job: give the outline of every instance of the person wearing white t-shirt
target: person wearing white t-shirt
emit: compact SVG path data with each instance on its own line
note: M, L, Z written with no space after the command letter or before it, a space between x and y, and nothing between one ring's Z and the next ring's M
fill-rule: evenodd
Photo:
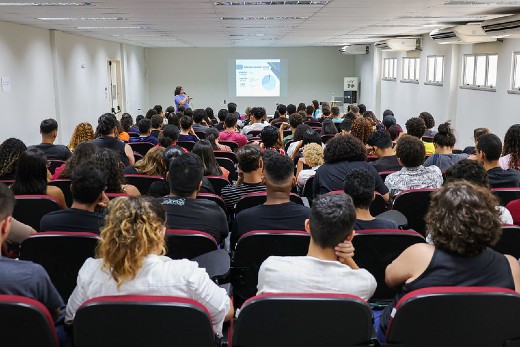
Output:
M353 250L350 242L354 236L353 225L356 219L356 212L351 198L345 194L323 194L314 200L310 216L305 223L305 229L311 236L307 255L286 257L272 256L265 260L259 271L257 294L268 293L335 293L356 295L367 301L374 294L377 284L375 278L367 270L359 268L352 258Z
M266 111L264 108L260 107L255 107L252 109L252 113L253 117L251 119L251 123L243 128L242 130L242 134L246 135L251 131L259 131L263 130L263 128L269 125L271 125L266 121L265 120L266 115Z

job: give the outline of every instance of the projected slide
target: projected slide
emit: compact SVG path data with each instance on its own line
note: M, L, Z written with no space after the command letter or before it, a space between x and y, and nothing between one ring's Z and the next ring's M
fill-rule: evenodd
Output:
M236 68L236 96L241 97L280 97L280 59L237 59L235 64Z

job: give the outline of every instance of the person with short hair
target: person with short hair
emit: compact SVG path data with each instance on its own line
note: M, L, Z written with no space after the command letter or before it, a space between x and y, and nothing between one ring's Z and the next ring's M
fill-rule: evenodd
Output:
M420 119L421 117L425 123L426 127L426 131L424 135L424 136L429 137L434 137L437 132L433 129L435 125L435 121L432 115L428 112L421 112L419 115Z
M144 119L139 122L138 127L139 125L140 136L138 137L131 137L129 142L131 143L144 142L151 143L154 145L158 145L159 141L156 137L151 135L151 124L152 122L148 119Z
M473 136L472 139L474 140L475 146L469 146L464 149L463 152L469 155L476 155L475 147L478 142L478 138L482 135L491 133L491 131L487 128L475 128L473 132Z
M241 132L242 134L246 135L251 131L259 131L264 130L262 129L270 124L267 122L265 122L266 112L265 108L261 107L254 107L252 110L253 117L250 124L244 127Z
M304 120L305 122L310 121L314 121L313 115L315 111L315 109L313 105L307 105L305 109L305 118Z
M193 118L190 116L184 115L184 116L180 118L180 127L181 125L180 134L178 140L179 141L190 141L195 142L200 141L198 137L195 133L192 126L193 124Z
M164 119L162 115L158 114L151 117L151 130L150 135L158 139L161 132L162 127Z
M36 148L42 151L46 156L48 160L59 160L66 161L72 154L68 147L60 144L56 145L54 143L56 140L58 132L58 122L54 119L50 118L42 121L40 125L41 143L37 145L30 146L29 148Z
M434 136L433 141L436 153L428 157L424 163L424 166L436 165L443 171L447 170L450 167L460 161L468 158L468 154L454 154L453 149L456 142L456 138L452 129L449 121L439 125L438 130Z
M504 170L500 165L499 161L502 151L502 143L499 137L493 134L484 134L479 137L476 147L477 159L484 167L487 172L490 186L492 188L499 188L520 187L520 172L514 169L510 169Z
M279 117L272 119L270 123L272 125L274 125L278 123L288 122L288 118L286 117L287 113L287 108L284 104L280 104L277 106L277 110L279 113Z
M343 119L340 124L339 126L341 133L341 135L345 136L346 135L350 135L353 123L351 119Z
M279 129L271 125L267 125L269 126L264 127L260 135L261 141L261 148L264 150L273 150L283 155L286 153L281 147L279 140Z
M225 119L224 130L220 132L220 136L219 137L220 141L231 141L237 143L239 147L241 147L247 144L248 140L245 135L241 134L237 131L237 123L238 119L236 114L232 113L227 115Z
M431 188L441 188L443 181L441 170L435 165L427 167L423 166L425 154L423 142L414 136L407 135L399 138L397 142L396 151L398 162L404 167L399 171L392 173L386 177L385 182L386 186L390 189L390 196L393 198L402 191L414 189Z
M335 123L339 123L343 122L344 118L342 117L341 116L339 107L335 106L334 105L331 109L332 121Z
M422 140L422 138L426 131L426 125L423 119L419 117L411 117L405 124L406 129L408 135L414 136L422 141L425 148L425 154L430 155L435 153L435 149L432 142L426 142Z
M291 141L294 139L294 135L298 126L302 124L303 124L303 117L298 113L292 113L289 117L289 123L282 123L280 127L280 136L284 145L289 141ZM287 129L288 129L289 127L292 133L291 134L284 137L283 136L283 131Z
M220 109L217 116L219 121L219 123L214 126L219 132L224 130L225 119L226 117L229 113L226 109Z
M196 131L205 132L209 127L206 121L205 120L207 117L206 111L203 109L195 109L194 112L193 117L193 121L194 123L192 127L194 131Z
M398 123L393 115L387 115L383 117L382 123L385 127L386 131L387 130L391 129L389 128L396 125Z
M365 269L360 269L351 257L339 258L338 244L351 241L355 233L352 228L356 217L354 206L350 197L344 194L324 194L315 199L308 219L305 220L305 230L311 235L307 256L272 256L266 259L261 265L258 276L258 294L267 293L332 293L356 295L367 301L374 294L377 284L374 277Z
M135 164L135 160L132 148L116 137L118 122L115 116L110 113L104 113L98 120L98 125L96 131L96 133L100 136L92 141L98 148L100 150L105 149L109 149L116 152L121 162L126 166Z
M360 112L360 111L359 107L355 104L354 104L350 106L349 111L355 115L356 119L358 118L362 118L363 116Z
M394 153L392 140L389 133L385 130L380 129L372 133L367 142L367 144L373 148L375 155L379 158L376 160L369 163L379 172L390 171L399 171L402 167L398 161L397 157Z

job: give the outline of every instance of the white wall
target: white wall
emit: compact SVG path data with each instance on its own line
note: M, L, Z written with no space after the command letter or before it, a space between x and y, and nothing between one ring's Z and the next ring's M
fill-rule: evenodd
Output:
M175 87L180 84L193 99L193 108L204 108L209 106L216 110L221 108L224 100L228 102L233 101L238 105L238 111L243 112L247 106L263 106L271 114L275 111L276 103L295 104L302 102L308 104L314 99L322 101L329 101L333 92L337 96L343 95L343 78L352 75L354 71L354 59L340 54L336 48L305 47L305 48L238 48L234 49L222 48L184 48L170 49L160 48L148 49L149 61L149 86L150 104L172 105ZM229 91L228 71L229 61L242 58L279 58L288 60L288 77L287 96L278 98L264 97L259 98L241 97L235 97Z

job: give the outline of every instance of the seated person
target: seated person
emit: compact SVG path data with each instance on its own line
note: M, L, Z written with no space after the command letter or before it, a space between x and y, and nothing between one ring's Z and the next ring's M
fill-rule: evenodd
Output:
M355 169L347 173L344 184L344 192L352 198L356 213L356 220L354 224L354 230L377 229L395 229L399 228L394 220L374 218L370 212L370 206L375 197L375 182L372 174L365 169L359 168L360 169Z
M109 149L115 152L118 156L120 161L126 166L135 164L135 160L132 148L128 145L118 139L116 135L118 132L118 122L115 116L109 112L99 117L96 132L99 136L91 142L98 146L98 150ZM136 120L140 117L138 116Z
M135 196L141 195L140 191L133 185L125 183L124 172L122 167L115 152L108 149L101 149L95 154L94 161L100 168L106 177L106 187L105 192L108 193L125 194Z
M489 184L491 188L499 188L520 187L520 172L514 169L509 169L505 170L500 167L499 160L502 150L502 143L499 137L493 134L484 134L479 137L476 147L477 159L484 167L488 174Z
M207 116L206 111L203 109L195 109L193 115L193 121L194 123L192 127L194 131L206 132L205 131L209 128L206 121L203 119L207 118Z
M111 200L105 226L101 230L101 238L97 251L98 258L88 258L78 273L77 285L68 301L65 318L66 322L72 322L79 307L86 301L96 297L110 295L149 295L186 297L198 301L207 309L212 321L214 332L221 336L223 322L232 318L234 311L232 303L225 290L217 286L209 277L205 270L198 267L197 263L187 260L173 260L165 255L165 213L160 204L154 201L138 197L121 197Z
M415 137L419 139L423 142L425 149L425 154L430 155L435 153L435 149L432 142L428 142L422 141L422 138L426 131L426 125L423 119L419 117L412 117L407 121L405 125L407 132L407 134Z
M220 132L215 128L217 127L211 127L213 128L208 128L205 132L206 140L208 140L211 144L214 151L223 151L230 152L232 151L230 147L229 146L220 144L219 141Z
M290 201L290 193L295 184L294 167L292 160L288 157L273 151L268 160L264 161L264 176L263 181L266 186L267 198L264 204L249 208L242 211L237 214L233 228L231 240L232 245L236 243L241 236L250 231L257 230L305 230L305 221L308 217L310 212L309 208Z
M202 185L203 171L204 170L201 159L195 154L191 153L186 153L179 156L170 163L169 172L170 195L163 197L161 201L165 208L167 213L167 220L166 224L169 229L185 229L201 231L209 234L215 238L218 243L222 243L228 234L228 227L227 218L224 212L215 202L204 199L195 199Z
M151 117L151 128L150 135L158 139L160 135L164 119L162 115L160 114L156 114Z
M390 305L385 308L381 315L375 313L375 327L378 333L378 337L382 338L388 327L392 312L397 302L406 294L418 289L439 286L478 286L506 288L520 292L520 267L517 260L511 256L500 254L490 248L501 236L501 224L496 206L498 202L489 189L476 186L468 182L458 181L448 183L431 195L430 207L425 218L427 229L434 244L418 243L410 246L387 267L385 273L385 280L388 286L398 288L398 293Z
M422 118L425 123L426 127L426 131L424 135L424 136L429 137L434 137L437 133L437 131L433 130L433 129L435 125L435 121L432 115L428 112L422 112L419 114L419 118Z
M264 119L266 115L266 110L262 107L255 107L252 109L252 113L253 117L251 119L251 123L243 128L241 133L245 135L247 135L250 131L254 131L258 130L259 131L263 130L263 128L269 125L269 123L264 121Z
M233 212L235 205L241 197L247 194L257 192L266 192L266 187L262 181L263 165L262 152L257 145L249 144L238 149L236 153L238 161L239 176L235 185L230 184L224 187L221 192L221 196L225 203L227 210L229 213Z
M127 166L124 170L124 174L134 174L152 176L158 176L165 177L166 171L167 173L167 168L163 159L164 147L157 146L152 148L147 152L143 158L139 160L133 165ZM144 196L147 192L143 192Z
M145 118L140 121L138 125L139 127L140 132L140 136L138 137L131 137L130 139L130 143L141 142L146 142L154 144L152 145L156 145L159 143L157 138L151 135L151 122L150 120Z
M66 231L99 233L99 230L104 222L104 218L103 214L95 211L97 206L105 207L108 203L108 199L104 192L107 184L107 180L105 175L99 167L92 163L86 163L75 170L71 182L71 190L73 198L72 208L51 212L42 217L40 224L40 231Z
M389 190L392 198L404 190L428 188L440 188L443 182L442 174L440 170L437 166L432 166L426 167L422 165L424 161L425 153L423 142L415 137L407 135L399 138L396 147L396 153L399 163L404 167L399 171L386 176L385 183Z
M198 155L202 162L204 170L204 176L218 176L223 177L227 179L230 173L227 169L219 165L215 157L211 143L207 139L202 139L197 142L194 146L191 152L194 154Z
M55 145L54 143L57 137L58 129L58 124L56 120L52 119L46 119L41 122L40 127L40 131L42 142L38 145L31 146L28 148L36 148L42 151L46 156L48 160L59 160L66 161L72 154L70 150L64 145Z
M299 189L302 190L309 178L314 177L317 169L324 163L323 151L324 153L323 146L317 143L308 143L303 149L303 157L299 158L297 166L297 184ZM308 169L304 169L304 165L311 167Z
M456 154L452 153L456 142L456 138L450 125L450 121L445 123L439 124L438 131L433 138L433 142L435 149L435 154L428 157L424 163L424 166L436 165L443 171L444 171L461 160L469 158L467 154Z
M220 109L217 116L219 121L219 123L214 126L219 132L224 130L224 127L225 119L229 113L227 109Z
M303 124L303 117L301 114L294 112L289 115L289 123L282 123L280 127L280 138L281 138L284 145L288 142L294 140L294 135L296 130L299 125ZM289 127L292 133L291 134L284 137L283 133L285 129L289 129Z
M284 156L285 152L282 148L283 147L279 141L279 129L273 126L269 125L264 127L260 135L262 143L261 144L261 148L264 150L268 149L276 151Z
M339 128L341 132L341 135L349 135L351 132L353 121L350 119L343 119L339 124Z
M379 172L392 171L397 171L401 170L402 166L398 163L397 157L394 153L392 140L390 134L385 130L378 130L373 132L368 140L367 144L373 147L375 155L379 158L376 160L369 163Z
M168 124L164 126L160 136L159 137L160 142L161 142L161 138L167 138L172 141L168 145L163 147L166 148L170 146L173 146L177 144L179 138L180 132L179 128L177 126L170 124ZM189 152L188 150L182 147L181 147L185 153Z
M476 153L475 148L478 142L478 138L482 135L491 133L491 131L487 128L475 128L473 132L473 136L472 138L474 142L475 146L469 146L465 148L464 147L463 153L465 153L469 155L476 155Z
M237 131L237 125L238 117L234 114L228 114L225 119L224 126L224 130L220 132L219 141L229 141L237 143L239 147L241 147L247 144L248 140L245 135L241 134Z
M305 220L305 229L310 235L310 241L307 256L272 256L266 259L261 265L258 276L258 294L267 293L335 293L356 295L367 301L374 293L377 285L374 277L366 269L360 269L351 257L339 258L336 245L346 240L350 242L354 236L353 226L356 216L352 200L344 194L325 194L317 197L314 201L309 218Z
M16 168L20 157L27 149L26 145L20 140L15 138L9 138L0 144L0 180L15 180Z
M184 116L180 118L180 124L181 128L180 130L180 134L178 138L178 141L188 141L197 142L199 139L197 135L195 133L192 127L193 123L193 121L192 117L188 116Z

